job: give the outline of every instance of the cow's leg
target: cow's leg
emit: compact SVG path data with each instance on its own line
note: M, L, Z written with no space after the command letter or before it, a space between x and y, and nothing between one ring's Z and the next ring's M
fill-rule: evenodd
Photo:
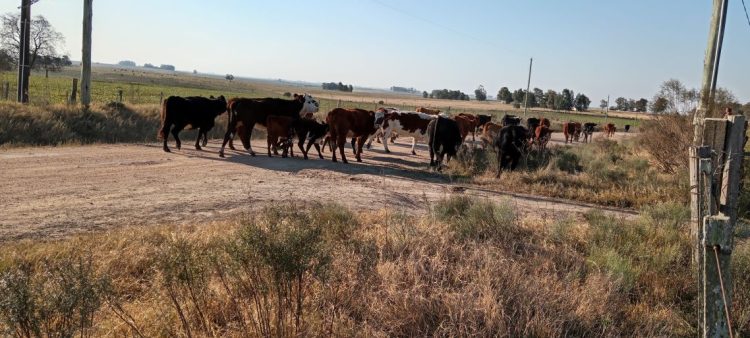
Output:
M361 136L357 138L357 147L356 156L357 162L362 162L361 155L363 151L363 146L367 138L367 136ZM384 137L383 139L384 145L386 141Z
M274 141L270 134L268 134L267 137L267 148L268 156L271 157L272 157L271 150L272 145L275 143L275 139Z
M255 124L254 123L246 126L245 134L240 136L244 136L242 141L246 151L252 156L256 156L255 152L252 149L251 141L252 137L252 133Z
M416 137L412 137L412 147L411 151L412 155L416 155L415 149L416 143Z
M303 154L303 158L306 160L308 159L307 151L310 151L309 150L309 144L313 143L311 142L313 141L308 141L308 150L305 149L304 147L304 143L306 139L307 138L299 137L298 140L298 144L297 142L298 147Z
M430 160L430 164L428 165L432 167L435 166L434 157L435 154L434 149L431 143L432 143L431 141L430 144L428 145L428 149Z
M171 152L171 151L167 145L169 132L171 127L171 123L167 123L165 122L160 131L160 135L163 139L163 151L167 152Z
M346 134L344 134L339 136L336 143L343 162L344 163L348 163L345 156L345 152L344 148L346 143Z
M228 128L228 129L225 133L224 139L222 143L222 145L220 149L219 154L220 157L224 157L224 153L225 147L229 141L233 138L234 134L232 130L233 129Z
M196 140L195 145L196 150L202 150L201 145L200 147L200 142L202 138L204 132L204 128L200 127L198 131L198 135Z
M174 125L171 132L174 137L176 141L176 146L179 151L181 148L181 141L178 136L180 131L184 128L184 126L176 125Z
M356 142L357 138L356 137L352 137L351 142L352 149L355 156L357 155Z
M382 142L384 149L384 150L386 153L390 153L390 151L388 147L388 140L392 132L390 129L392 128L387 128L389 129L383 132Z
M370 150L371 146L373 139L374 139L378 142L376 143L381 143L380 138L380 133L383 131L379 130L377 132L369 137L367 142L366 144L366 148Z
M502 158L503 156L502 151L498 150L497 153L497 163L496 178L499 178L501 174L502 170Z

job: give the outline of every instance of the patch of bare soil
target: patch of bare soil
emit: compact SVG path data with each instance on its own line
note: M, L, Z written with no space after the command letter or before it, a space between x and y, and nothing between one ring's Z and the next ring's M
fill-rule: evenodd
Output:
M381 144L373 143L373 149L364 152L363 163L356 163L350 147L345 148L351 164L331 163L329 152L324 153L326 160L320 160L311 150L311 159L293 158L268 158L265 154L265 142L254 142L253 147L259 156L253 158L244 152L228 151L226 159L218 158L219 140L214 140L201 152L187 146L180 151L165 154L157 144L133 144L27 148L0 151L0 241L28 238L41 239L54 239L81 233L106 230L128 225L146 225L177 223L200 223L221 220L244 213L249 213L269 205L285 205L291 207L314 202L334 202L355 209L378 210L386 207L394 212L423 213L437 200L456 194L465 194L499 201L506 200L515 204L521 213L532 213L541 217L559 217L561 213L581 214L595 207L628 218L636 214L631 211L612 209L575 202L543 197L497 192L452 183L445 176L431 172L428 168L429 157L425 146L418 144L417 155L411 155L409 147L401 139L391 147L392 154L383 153ZM562 136L556 133L554 141L559 142Z

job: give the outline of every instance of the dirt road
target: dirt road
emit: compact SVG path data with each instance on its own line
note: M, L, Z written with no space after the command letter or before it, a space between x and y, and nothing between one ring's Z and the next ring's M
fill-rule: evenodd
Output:
M265 157L265 146L259 142L252 144L259 156L251 157L243 152L228 152L226 160L217 157L218 141L214 140L202 151L187 149L164 154L158 144L136 144L25 148L0 151L0 242L24 238L51 239L92 231L100 231L128 225L148 225L172 223L197 223L220 220L271 205L295 205L317 202L334 202L356 209L378 210L386 207L395 212L426 212L431 203L454 193L459 193L515 203L520 211L533 211L541 217L559 217L560 212L581 213L593 208L603 209L625 217L632 217L635 213L549 198L501 193L452 184L443 176L427 171L428 155L424 146L418 146L416 156L408 155L409 149L402 142L393 146L391 154L385 154L379 144L374 144L374 150L364 152L363 163L353 163L354 157L349 154L350 164L332 163L326 153L326 160L293 158Z

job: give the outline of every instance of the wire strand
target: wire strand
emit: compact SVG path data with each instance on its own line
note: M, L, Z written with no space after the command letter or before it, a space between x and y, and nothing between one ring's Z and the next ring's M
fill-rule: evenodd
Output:
M734 338L733 334L729 311L728 308L726 294L722 274L721 267L718 255L718 245L713 246L719 278L722 295L727 324L730 338Z
M748 24L750 27L750 16L748 16L747 6L746 8L745 4L745 0L742 0L742 3L745 13Z

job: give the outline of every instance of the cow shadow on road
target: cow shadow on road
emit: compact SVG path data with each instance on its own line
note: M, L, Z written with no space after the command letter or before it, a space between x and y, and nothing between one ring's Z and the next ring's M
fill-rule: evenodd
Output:
M340 162L332 163L330 150L323 153L324 159L319 159L314 149L310 151L308 160L304 160L300 152L295 152L295 157L283 158L277 155L268 158L266 148L254 147L256 157L251 156L244 151L233 151L226 148L226 157L221 159L218 155L218 148L210 143L203 151L187 150L183 149L182 154L186 156L245 165L257 168L296 174L304 170L323 170L350 175L359 175L366 174L378 176L387 176L401 179L434 183L450 183L449 179L443 175L430 170L425 160L420 161L419 157L410 154L410 149L405 149L392 150L391 154L387 154L381 149L365 150L363 154L363 162L357 162L350 147L345 148L348 164L341 163L341 156L337 156ZM426 156L425 152L421 152L422 156Z

